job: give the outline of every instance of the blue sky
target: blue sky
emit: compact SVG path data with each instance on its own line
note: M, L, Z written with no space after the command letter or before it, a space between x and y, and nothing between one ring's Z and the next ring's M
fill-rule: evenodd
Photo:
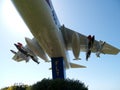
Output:
M55 9L61 24L63 24L67 27L72 29L80 33L87 35L92 34L90 35L95 35L97 40L102 40L107 42L119 48L120 48L120 36L119 38L120 30L120 1L118 0L58 0L52 0ZM25 37L33 38L31 37L33 37L24 23L20 17L16 12L13 6L10 2L10 0L1 0L0 7L0 37L1 45L0 50L1 52L0 57L1 55L0 70L0 88L6 86L12 85L15 83L21 82L27 84L32 84L44 78L51 78L51 71L47 69L51 67L50 63L45 63L40 58L40 64L38 65L31 60L29 63L22 62L18 63L14 61L11 59L13 55L9 50L12 49L16 50L16 49L13 44L19 41L26 45L24 38ZM87 85L88 85L89 90L120 90L120 85L119 87L120 81L120 54L113 56L115 55L101 55L101 58L97 58L94 53L93 55L92 53L91 57L88 62L86 61L85 60L85 53L81 53L80 55L82 59L81 61L73 61L74 56L73 58L72 52L69 52L69 54L71 62L74 62L83 65L87 66L87 68L85 69L70 69L66 71L67 78L73 79L77 79L83 82Z

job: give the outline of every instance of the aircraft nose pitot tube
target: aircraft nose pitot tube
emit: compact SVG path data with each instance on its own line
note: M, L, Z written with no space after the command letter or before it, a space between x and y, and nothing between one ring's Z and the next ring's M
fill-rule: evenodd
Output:
M79 33L74 33L72 36L72 49L75 59L73 60L78 60L76 59L80 60L79 56L80 52L80 38L78 34Z
M30 39L26 37L25 40L27 44L30 49L31 50L38 56L47 62L49 62L48 58L46 54L43 49L42 49L38 43L35 38L31 39Z

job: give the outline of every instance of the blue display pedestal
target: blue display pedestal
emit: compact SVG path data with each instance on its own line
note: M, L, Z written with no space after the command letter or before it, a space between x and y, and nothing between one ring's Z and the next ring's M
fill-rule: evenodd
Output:
M55 58L51 58L52 60L51 64L52 62L52 78L55 79L59 79L57 78L61 79L65 79L65 73L64 62L63 57L59 57Z

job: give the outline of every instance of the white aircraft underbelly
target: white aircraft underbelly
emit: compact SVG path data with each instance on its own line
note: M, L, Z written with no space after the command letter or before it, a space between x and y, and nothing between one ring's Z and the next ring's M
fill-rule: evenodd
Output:
M38 41L41 46L46 52L50 57L64 57L66 65L66 67L70 67L69 66L66 55L66 51L63 40L61 33L59 29L55 23L55 22L50 9L49 7L45 7L47 6L45 1L43 0L35 0L37 1L29 0L14 0L14 2L18 10L19 10L22 17L25 22L33 35Z

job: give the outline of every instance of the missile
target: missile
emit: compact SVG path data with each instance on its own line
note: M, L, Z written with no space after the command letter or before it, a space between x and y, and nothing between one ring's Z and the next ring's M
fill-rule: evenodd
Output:
M36 39L34 37L32 40L26 37L25 40L27 44L30 49L30 51L31 49L33 53L34 53L41 58L47 62L49 62L48 58L46 54L39 44L38 43Z
M18 53L13 50L10 50L13 54L17 54Z
M73 60L80 60L79 56L80 52L80 38L78 34L79 33L74 33L72 36L72 51L74 55L75 59Z

